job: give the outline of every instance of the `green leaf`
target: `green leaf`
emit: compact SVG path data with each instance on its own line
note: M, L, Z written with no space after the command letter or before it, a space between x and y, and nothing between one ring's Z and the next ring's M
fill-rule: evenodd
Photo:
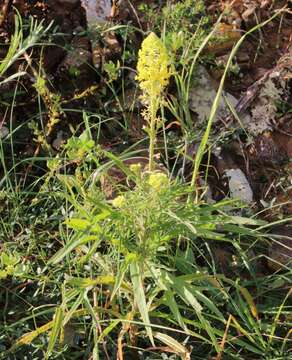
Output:
M247 289L241 286L238 286L241 293L248 304L250 308L252 315L256 318L254 319L258 320L258 314L256 306L250 293Z
M267 222L263 220L255 219L251 218L247 218L238 216L228 216L228 221L235 224L240 225L255 225L253 226L261 225L265 225Z
M165 294L165 305L168 306L172 313L174 317L177 321L180 326L187 332L188 332L188 330L185 323L184 322L179 310L178 306L174 298L174 294L170 291L166 291Z
M226 323L226 321L223 315L219 310L218 308L209 298L199 291L194 288L196 287L190 287L190 291L192 288L192 291L196 296L205 306L209 308L210 312L211 311L218 316L219 319L224 323Z
M124 262L121 267L117 273L116 277L115 278L114 288L113 288L110 300L111 301L113 300L117 292L121 287L125 274L127 271L129 266L127 262Z
M201 312L203 308L189 289L188 284L181 281L176 278L171 276L171 285L172 287L178 294L186 304L191 305L198 315Z
M184 302L192 306L194 309L197 315L199 320L209 335L216 350L218 353L220 350L220 348L214 332L213 329L210 324L205 318L202 313L203 308L197 300L193 293L193 288L189 286L190 285L186 283L181 281L181 280L174 277L169 276L171 280L171 285L173 288L178 294L182 299Z
M150 322L145 295L144 291L142 278L140 270L140 266L138 262L136 261L135 261L130 264L130 270L131 278L133 285L134 298L145 326L147 334L151 342L152 346L154 346L154 342L152 330L150 326L149 327Z
M76 230L87 230L91 226L91 222L89 220L77 218L72 218L65 221L65 223L70 227Z
M55 312L55 315L53 321L53 325L49 340L47 351L45 357L45 359L48 359L50 355L51 355L62 327L63 311L64 310L60 307L58 307Z
M83 296L84 296L83 292L76 291L77 293L79 292L79 294L77 298L73 304L70 309L65 315L63 321L63 326L65 326L70 320L76 312L78 308L81 304L83 300ZM67 302L69 301L66 298Z
M97 235L93 235L83 236L79 237L77 234L76 236L54 255L48 262L48 264L55 264L59 262L68 254L76 248L81 245L87 244L88 242L93 241L98 241L98 239Z
M98 339L98 342L100 342L114 330L118 324L123 320L119 319L116 319L118 320L113 320L110 324L110 325L105 328L100 335Z
M82 278L72 277L67 280L67 284L78 288L85 289L99 285L105 285L112 286L114 285L116 281L116 277L112 275L102 275L95 278ZM125 282L122 281L120 284L120 288L124 291L129 292L131 292L130 286Z

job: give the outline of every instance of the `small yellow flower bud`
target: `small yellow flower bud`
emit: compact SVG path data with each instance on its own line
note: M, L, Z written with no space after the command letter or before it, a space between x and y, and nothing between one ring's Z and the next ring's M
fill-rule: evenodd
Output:
M112 200L112 205L117 208L120 208L124 206L126 202L126 200L124 196L122 195L117 196L115 199Z

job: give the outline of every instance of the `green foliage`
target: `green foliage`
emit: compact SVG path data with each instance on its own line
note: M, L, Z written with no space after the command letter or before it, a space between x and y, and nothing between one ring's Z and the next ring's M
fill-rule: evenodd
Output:
M28 37L24 37L23 32L23 27L22 20L18 12L17 12L15 16L15 28L14 35L12 36L9 48L5 57L0 63L0 76L4 75L7 70L30 48L36 45L40 38L48 32L52 25L52 23L45 28L42 23L42 22L38 24L32 17L30 20L30 25ZM18 77L23 76L26 72L18 72L8 77L4 80L0 81L0 85L8 82Z
M190 262L182 250L186 247L191 260L197 257L197 247L207 239L235 244L239 235L255 237L259 235L255 229L252 230L246 227L261 225L259 221L232 216L225 213L226 201L215 205L200 204L187 201L191 189L189 186L170 179L166 174L159 172L145 172L137 163L128 168L123 166L127 183L131 183L131 189L117 186L115 191L118 195L113 200L107 200L97 185L102 177L102 172L95 176L94 182L80 182L78 177L67 179L63 176L60 178L66 188L67 200L72 204L71 215L65 223L73 231L65 246L49 262L55 267L74 252L73 258L81 273L85 273L88 267L95 276L76 276L68 278L63 285L77 291L76 296L86 291L88 301L86 307L93 306L90 293L98 286L106 286L111 300L106 309L99 309L104 314L111 313L119 303L120 312L116 319L121 320L129 313L133 314L133 321L144 326L149 339L153 344L155 336L154 329L162 321L164 329L174 326L189 335L193 334L211 345L215 351L220 352L218 337L223 335L227 320L216 304L215 298L222 292L222 305L226 303L232 306L236 304L220 284L225 281L236 289L238 285L221 277L215 278L195 265L183 266L176 265ZM244 345L263 355L265 350L249 335L250 329L244 329L245 325L240 325L240 319L233 320L234 327L246 334ZM238 286L251 310L250 320L256 315L254 302L248 291ZM122 163L111 154L106 153L118 167ZM101 304L106 300L101 296ZM190 315L193 321L187 320ZM73 315L73 309L68 311ZM243 315L242 322L246 321ZM173 252L176 248L177 255Z
M118 79L118 76L120 67L120 63L118 60L116 64L114 62L110 61L104 64L104 70L107 74L109 83L110 83Z
M186 32L195 33L197 24L202 17L204 18L203 21L206 21L207 19L205 11L205 6L204 1L200 0L199 1L189 0L185 0L183 1L174 1L176 2L169 1L167 5L162 9L162 13L163 19L166 24L167 31L174 33L176 33L182 30Z
M160 15L157 15L156 10L151 8L151 6L142 5L140 10L144 11L147 18L150 24L151 30L162 33L165 40L166 45L173 55L175 62L180 65L185 65L189 62L191 57L198 48L209 31L210 27L209 20L205 10L205 5L203 0L184 0L182 1L167 1L167 4L163 7ZM183 56L182 55L187 46L190 54L188 59Z
M20 274L19 268L17 268L17 264L18 264L20 260L18 256L15 256L2 252L0 256L0 279L4 279L8 276L16 276Z
M68 141L66 145L66 152L70 160L80 160L85 159L86 155L90 154L93 149L95 144L93 140L89 138L87 132L83 132L79 137L71 137Z

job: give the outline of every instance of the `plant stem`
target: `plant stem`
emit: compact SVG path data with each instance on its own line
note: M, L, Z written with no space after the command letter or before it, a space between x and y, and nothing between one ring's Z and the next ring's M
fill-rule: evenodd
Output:
M149 109L150 115L150 120L149 139L149 171L153 171L155 167L154 164L154 154L156 138L156 124L157 118L156 120L157 106L157 101L151 101Z
M149 171L153 171L154 169L154 154L155 136L155 130L153 125L154 121L151 121L149 139L150 140L149 147Z

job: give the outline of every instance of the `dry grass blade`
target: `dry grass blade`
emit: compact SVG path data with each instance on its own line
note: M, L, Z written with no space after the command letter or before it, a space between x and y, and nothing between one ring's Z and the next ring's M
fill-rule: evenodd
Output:
M181 357L182 360L190 360L190 352L186 347L182 345L176 340L168 335L158 332L154 334L154 337L165 344L166 345L176 354Z
M232 317L230 314L225 328L224 334L220 345L220 351L217 356L216 359L217 360L221 360L225 345L227 337L227 336L229 329L231 323Z

